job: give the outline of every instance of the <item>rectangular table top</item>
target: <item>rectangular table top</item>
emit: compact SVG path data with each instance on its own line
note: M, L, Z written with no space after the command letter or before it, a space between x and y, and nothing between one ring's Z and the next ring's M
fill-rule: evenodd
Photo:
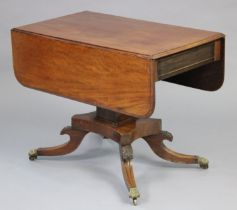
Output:
M224 78L224 35L220 33L145 21L86 11L78 13L19 27L12 29L12 41L14 72L19 82L27 87L61 96L135 117L147 117L152 114L155 106L155 81L164 80L175 83L204 90L216 90L222 85Z
M223 34L214 32L177 26L134 19L99 13L86 11L82 12L57 18L36 23L28 25L22 27L18 27L19 30L35 33L75 42L79 42L97 46L125 51L154 59L173 53L179 52L179 51L191 48L201 44L207 43L213 40L223 37Z

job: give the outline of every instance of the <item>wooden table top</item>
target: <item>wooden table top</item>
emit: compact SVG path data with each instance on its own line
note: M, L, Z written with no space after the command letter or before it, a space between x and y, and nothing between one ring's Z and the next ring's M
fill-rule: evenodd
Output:
M217 90L222 85L224 78L224 35L220 33L182 27L139 20L85 11L78 13L15 28L11 30L12 42L14 71L17 79L23 85L27 87L61 96L135 117L147 117L152 114L155 106L155 82L161 80L209 91Z
M171 25L152 22L110 15L86 11L82 12L57 18L20 27L17 29L35 33L75 42L79 42L102 47L120 50L155 59L165 55L171 54L203 44L222 37L224 36L220 33Z

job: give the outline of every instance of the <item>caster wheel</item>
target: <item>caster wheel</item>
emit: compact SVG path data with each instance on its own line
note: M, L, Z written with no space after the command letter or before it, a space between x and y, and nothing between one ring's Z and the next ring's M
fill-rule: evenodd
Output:
M205 158L201 157L198 158L198 163L201 168L204 169L208 169L209 165L209 161Z
M29 159L29 160L33 161L37 159L37 151L38 150L34 149L32 150L28 153Z
M134 198L133 201L133 205L136 206L137 204L137 199Z
M131 198L134 206L138 205L137 204L137 199L138 197L139 199L140 195L136 187L134 188L130 188L129 191L129 198Z

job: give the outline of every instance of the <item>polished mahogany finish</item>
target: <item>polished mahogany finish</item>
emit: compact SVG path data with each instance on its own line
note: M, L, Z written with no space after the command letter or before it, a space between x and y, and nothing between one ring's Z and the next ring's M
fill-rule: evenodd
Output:
M216 90L222 85L224 76L224 35L219 33L164 24L132 19L86 11L62 17L12 29L13 58L15 74L20 83L28 87L65 97L135 117L148 117L153 113L155 102L155 81L164 80L196 88L207 90ZM211 80L212 85L205 83ZM198 75L194 72L198 71Z
M29 154L30 161L40 156L46 156L65 155L70 153L78 147L87 133L92 132L99 134L103 137L111 139L119 144L119 149L123 176L129 195L135 205L139 196L132 165L133 154L132 143L139 138L145 140L155 154L166 160L179 163L192 164L197 164L204 169L208 168L208 159L195 155L187 155L175 152L165 146L164 140L172 141L173 137L171 133L162 130L160 119L147 118L153 113L155 105L155 83L161 80L204 90L213 91L221 87L224 80L224 56L225 38L223 34L214 32L145 21L85 11L74 14L12 29L13 64L16 77L20 83L27 87L43 91L93 105L97 107L96 112L74 115L70 126L64 128L60 134L69 134L69 141L65 144L53 147L33 149Z
M29 158L33 160L40 156L53 156L69 154L79 146L85 135L89 132L93 132L101 135L106 138L112 139L119 144L119 147L121 163L124 180L129 192L129 196L133 201L135 205L140 194L137 188L132 165L133 153L131 144L136 140L142 138L144 139L155 153L162 158L173 162L189 164L199 164L203 168L207 168L208 164L207 160L195 155L186 155L172 151L165 146L163 142L165 140L173 141L173 135L166 131L162 131L160 119L154 119L150 118L144 119L135 119L133 118L122 125L109 122L109 120L118 113L109 112L110 114L105 115L104 119L98 119L97 117L100 113L101 110L103 114L105 110L97 109L97 112L93 112L85 114L75 115L72 118L71 126L65 127L60 134L67 134L70 136L70 140L65 144L54 147L40 148L33 150L29 153Z

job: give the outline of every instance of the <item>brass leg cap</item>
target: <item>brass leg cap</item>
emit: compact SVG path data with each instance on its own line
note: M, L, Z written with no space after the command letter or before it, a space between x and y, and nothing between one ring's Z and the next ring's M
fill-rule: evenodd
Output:
M33 160L37 159L38 154L37 153L37 149L32 149L34 150L30 150L29 154L28 152L29 160L33 161Z
M137 204L137 199L133 199L133 205L136 206Z
M140 196L140 194L136 187L132 188L130 188L129 191L129 198L131 198L133 202L133 205L137 205L137 198L141 197Z
M206 158L202 157L198 157L198 162L199 166L203 169L208 169L209 165L209 162Z

